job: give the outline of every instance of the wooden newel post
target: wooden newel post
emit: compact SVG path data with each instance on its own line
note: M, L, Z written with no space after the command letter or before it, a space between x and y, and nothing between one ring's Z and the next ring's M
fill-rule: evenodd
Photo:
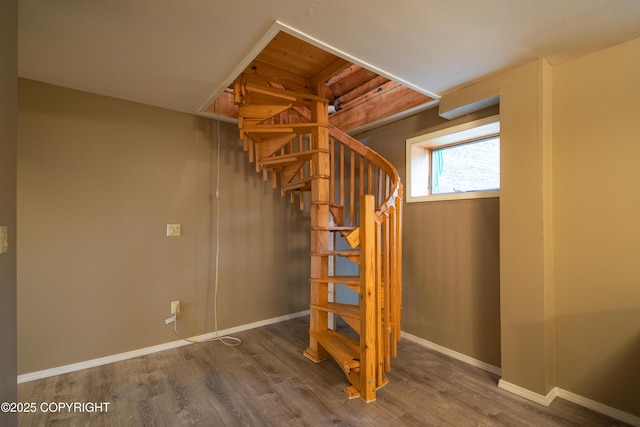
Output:
M376 235L375 201L373 195L362 195L360 202L360 270L361 289L360 296L360 318L361 324L360 347L361 360L360 379L360 390L361 398L367 402L375 400L377 384L376 377L377 367L376 344L376 329L377 319L376 312L377 296L375 255L376 245Z
M327 103L318 101L312 107L312 118L318 126L311 132L311 148L319 150L311 158L311 206L310 210L311 222L311 278L326 279L329 272L328 257L319 253L326 253L329 249L329 231L325 230L329 223L329 204L330 197L329 180L330 172L328 118ZM311 309L310 314L310 330L317 332L327 331L328 327L328 312ZM329 353L321 346L315 337L310 336L309 346L304 352L305 356L312 360L317 362L330 357ZM328 287L317 282L311 282L311 305L326 305L328 301Z

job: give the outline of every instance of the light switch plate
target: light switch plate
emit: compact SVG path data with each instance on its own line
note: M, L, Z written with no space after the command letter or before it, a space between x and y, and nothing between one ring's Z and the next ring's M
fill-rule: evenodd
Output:
M170 237L181 236L181 224L167 224L166 235Z
M8 227L6 226L0 226L0 254L6 253L8 250Z

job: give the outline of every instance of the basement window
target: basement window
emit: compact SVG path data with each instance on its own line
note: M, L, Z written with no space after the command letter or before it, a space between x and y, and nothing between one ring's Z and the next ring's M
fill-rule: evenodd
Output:
M407 202L413 202L479 198L499 197L500 179L500 129L499 116L493 116L411 138L407 140Z

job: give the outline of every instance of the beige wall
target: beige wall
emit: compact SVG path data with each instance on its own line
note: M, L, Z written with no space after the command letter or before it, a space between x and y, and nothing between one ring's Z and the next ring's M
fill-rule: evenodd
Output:
M181 300L180 329L188 337L214 330L212 298L214 294L215 204L209 198L215 192L216 154L216 122L166 110L70 90L21 79L19 89L18 198L19 257L18 262L18 367L21 374L129 351L175 340L171 326L164 325L172 300ZM220 124L221 141L220 276L218 296L219 328L228 328L308 309L309 228L307 215L280 198L254 171L247 161L234 124ZM166 223L182 223L183 237L165 237Z
M404 327L405 331L501 367L505 381L543 395L556 386L639 416L640 374L640 271L637 266L640 249L640 200L637 192L640 124L640 39L554 67L541 60L504 72L444 95L440 112L452 112L467 104L499 96L502 128L502 187L500 199L405 205L404 270ZM19 198L19 244L20 372L28 372L173 340L163 322L171 299L183 300L185 327L190 335L211 330L210 282L208 226L209 163L214 122L153 108L25 81L20 85ZM278 252L303 253L308 249L307 223L295 209L286 206L251 171L236 141L235 127L223 124L223 178L235 191L223 191L221 328L304 309L308 303L307 256L288 262L286 284L279 278ZM404 140L445 122L431 111L358 136L392 161L404 175ZM186 235L176 241L163 237L165 222L183 222ZM443 256L436 265L421 256L426 251Z
M495 366L500 366L500 317L499 212L499 198L404 204L403 269L403 331ZM499 113L497 108L489 108L479 113L448 122L440 117L436 108L381 128L355 136L392 162L399 171L402 180L406 183L405 156L405 139L437 129Z
M17 119L17 0L0 2L0 226L7 226L9 233L9 252L0 255L0 402L17 402L16 385L16 241L16 165ZM0 426L17 426L17 415L0 412Z
M500 202L501 326L502 380L543 396L557 387L635 415L640 415L640 271L638 267L640 248L640 199L638 195L640 142L640 43L639 39L554 67L541 60L493 76L446 95L440 105L441 113L454 112L465 105L500 95L502 184Z
M553 147L555 274L558 347L558 385L563 388L640 416L640 188L640 38L631 42L554 67L553 102Z

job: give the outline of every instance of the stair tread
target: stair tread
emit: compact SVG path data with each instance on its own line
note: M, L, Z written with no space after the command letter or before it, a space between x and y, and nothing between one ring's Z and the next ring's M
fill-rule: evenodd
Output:
M310 308L322 311L334 313L344 317L349 317L357 319L361 318L360 317L360 307L357 305L338 303L330 302L323 305L319 305L311 304Z
M360 285L360 276L354 276L332 276L325 278L311 278L310 280L311 282L328 283L351 285L350 284L356 285Z
M314 149L316 150L310 150L297 152L281 155L267 157L258 161L258 163L264 166L271 167L275 167L280 165L284 165L289 163L293 163L300 160L309 160L314 154L323 152L328 154L328 150Z
M278 104L280 105L272 104L266 105L262 104L250 105L241 105L238 109L238 118L240 127L255 126L285 111L294 105L291 103Z
M326 278L311 278L310 281L312 283L327 284L332 283L338 285L344 285L348 287L356 293L360 293L361 289L360 280L360 276L333 276Z
M324 251L312 252L311 255L322 256L353 256L360 255L360 251L358 250L331 250L329 251Z
M289 123L285 124L261 124L242 127L242 132L249 134L253 136L260 135L270 135L282 133L287 133L304 134L309 133L318 128L321 125L317 123Z
M358 341L331 330L319 331L310 330L310 335L317 339L320 344L336 361L345 373L360 372L360 345Z
M329 201L316 201L312 200L311 202L312 204L321 205L327 205L331 207L339 208L343 208L343 206L341 204Z
M311 191L310 182L304 181L294 181L294 182L282 185L282 190L287 191L297 190L304 191Z
M285 191L296 190L311 191L311 180L319 178L325 179L329 179L329 176L319 175L314 176L307 177L300 180L296 180L288 183L282 184L281 188Z
M285 103L283 104L264 104L242 105L238 107L238 115L246 119L253 120L265 120L276 115L281 112L282 112L294 106L290 103Z
M359 227L353 226L343 226L333 225L335 226L316 227L312 227L313 230L320 231L354 231L354 230Z
M306 104L313 102L327 102L327 98L307 93L303 93L294 91L262 86L252 83L248 83L245 85L247 92L255 92L282 100Z
M356 227L355 229L345 236L345 238L347 242L351 248L355 248L359 246L360 244L360 227Z

